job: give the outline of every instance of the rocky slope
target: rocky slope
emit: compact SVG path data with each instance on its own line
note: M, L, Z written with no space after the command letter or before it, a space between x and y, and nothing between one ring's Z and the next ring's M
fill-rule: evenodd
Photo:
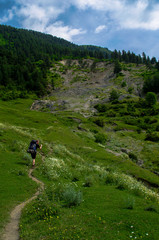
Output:
M122 71L118 74L114 74L114 65L111 61L97 62L93 60L89 59L83 60L64 60L53 65L51 69L48 77L50 84L54 88L49 95L42 100L35 101L32 106L32 109L50 111L52 112L60 110L76 111L85 114L92 113L95 111L94 106L95 104L109 101L110 92L114 89L120 93L120 99L133 97L137 97L142 95L143 78L142 74L147 68L143 65L136 66L135 64L125 65L127 64L122 64Z

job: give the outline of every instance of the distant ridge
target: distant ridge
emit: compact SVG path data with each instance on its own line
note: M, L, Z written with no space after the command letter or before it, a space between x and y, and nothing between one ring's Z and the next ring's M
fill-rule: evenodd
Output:
M31 92L35 93L39 96L44 96L47 92L48 81L47 76L49 70L53 62L65 59L74 59L79 60L92 58L95 61L116 61L128 63L143 64L150 65L156 63L156 59L147 57L146 54L136 56L134 53L122 51L122 52L115 50L112 52L107 48L103 48L98 46L84 45L79 46L68 41L51 35L34 31L33 30L19 29L10 26L0 25L0 98L7 99L13 99L19 97L26 97L26 92Z

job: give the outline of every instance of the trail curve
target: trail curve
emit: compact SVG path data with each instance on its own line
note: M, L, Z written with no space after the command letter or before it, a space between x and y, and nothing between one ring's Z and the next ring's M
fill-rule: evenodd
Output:
M31 175L34 169L33 169L32 167L29 171L28 175L29 177L30 178L38 184L40 185L37 192L29 199L16 206L12 211L10 215L10 222L6 225L5 230L3 235L2 240L19 240L19 223L21 215L22 210L26 205L27 204L33 200L36 199L40 192L40 191L44 190L44 183L39 180Z

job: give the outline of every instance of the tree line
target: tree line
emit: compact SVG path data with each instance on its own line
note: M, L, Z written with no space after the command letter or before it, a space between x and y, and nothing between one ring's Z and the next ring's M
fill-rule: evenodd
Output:
M8 26L0 25L0 96L5 95L8 90L14 92L13 97L19 94L24 97L24 91L31 92L35 92L39 96L44 95L47 90L47 72L51 65L52 61L56 61L60 60L64 58L72 59L93 58L102 60L103 59L110 59L128 62L143 63L147 64L149 62L149 58L145 55L141 57L142 56L137 56L133 53L123 51L122 53L116 50L112 52L106 48L104 48L93 46L79 46L63 39L55 37L51 35L45 34L38 32L30 30L18 29ZM153 64L157 62L155 59L151 59L149 64Z

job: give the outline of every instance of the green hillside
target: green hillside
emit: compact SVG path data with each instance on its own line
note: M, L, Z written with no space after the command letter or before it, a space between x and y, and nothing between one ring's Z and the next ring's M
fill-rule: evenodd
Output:
M47 94L49 88L47 78L48 72L53 62L65 59L74 59L79 60L88 59L93 59L106 61L107 60L123 62L127 63L144 64L150 68L154 66L157 62L155 58L150 59L144 52L142 56L129 52L123 50L122 52L115 50L112 52L106 48L103 48L95 46L79 46L60 38L54 37L51 35L41 33L29 30L19 29L4 25L0 25L0 98L6 100L18 98L26 98L28 93L36 93L37 96L43 96Z
M20 231L21 239L106 239L142 239L153 239L157 240L158 236L158 222L157 222L159 210L158 204L159 198L158 193L159 177L150 171L157 170L158 164L156 157L159 153L158 142L154 143L150 141L145 141L145 131L137 132L137 127L119 118L105 117L103 127L99 126L96 117L86 119L82 115L71 112L59 112L55 114L44 112L40 112L29 110L33 100L18 100L0 103L0 137L1 159L1 232L6 223L11 209L20 202L32 195L35 190L35 184L29 180L27 174L28 170L31 166L31 161L30 157L26 152L30 140L38 138L43 145L43 149L41 153L39 152L36 163L38 168L33 173L45 183L45 191L36 200L31 203L24 209L20 225ZM139 166L137 162L140 158L144 161L143 166ZM41 160L41 154L44 156L44 161ZM158 120L158 115L154 117Z
M4 240L5 227L9 221L12 209L26 200L31 198L38 188L37 184L30 179L28 175L29 170L32 166L31 156L27 152L29 144L32 139L38 139L43 145L42 150L38 150L36 161L36 167L33 171L33 175L45 184L45 190L35 199L25 206L22 212L19 228L20 240L29 240L80 239L126 240L131 239L158 240L159 231L158 227L159 211L159 107L158 99L159 85L159 67L155 59L149 59L144 53L142 57L129 52L111 52L107 49L94 46L78 46L58 38L36 32L4 26L0 26L0 166L0 239Z

